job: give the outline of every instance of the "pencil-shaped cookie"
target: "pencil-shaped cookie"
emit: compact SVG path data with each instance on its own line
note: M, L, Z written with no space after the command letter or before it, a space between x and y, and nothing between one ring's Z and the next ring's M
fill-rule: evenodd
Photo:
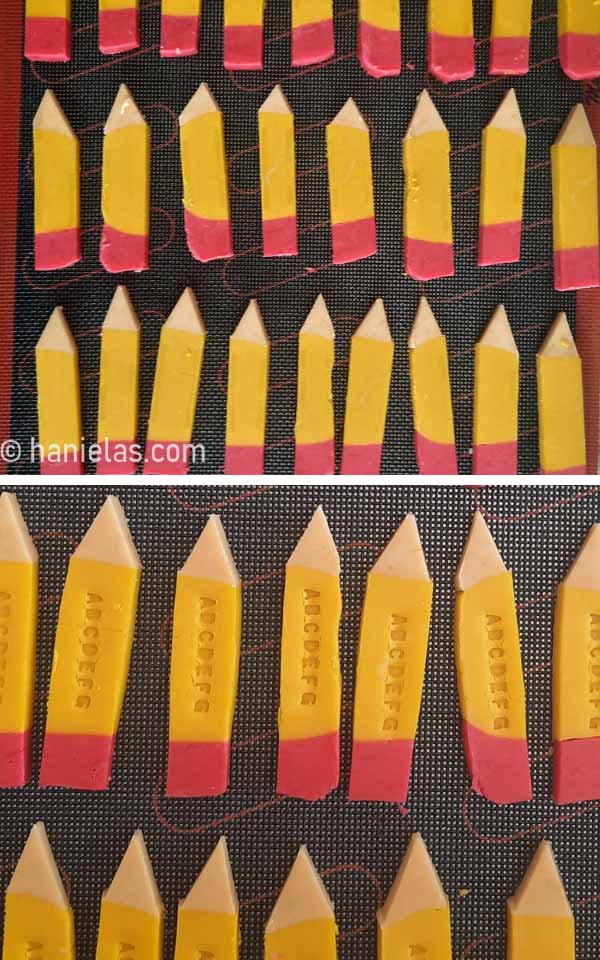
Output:
M162 328L157 357L144 464L144 474L186 474L188 470L191 442L194 427L206 336L204 324L195 296L190 288L186 288Z
M380 472L381 460L387 413L394 349L383 301L378 298L352 337L350 355L344 427L341 473L353 475L367 474L375 475Z
M428 66L430 74L445 83L472 77L475 71L473 23L473 0L454 0L450 3L445 0L428 0Z
M227 394L226 442L224 474L263 474L269 370L270 345L257 302L252 299L229 341L229 364Z
M183 182L184 221L188 247L193 257L202 262L232 257L233 253L229 200L229 191L222 114L207 85L203 82L179 117L181 162Z
M238 927L239 905L229 859L226 840L223 835L186 897L179 902L174 960L237 960L240 940Z
M575 80L593 79L600 75L600 9L594 0L558 0L558 16L557 20L559 55L561 66L566 75Z
M448 132L427 91L423 90L418 99L417 105L403 142L404 192L404 265L406 273L414 279L424 281L454 274L454 263L450 163L450 141Z
M586 474L586 447L582 365L565 313L559 313L537 355L538 422L540 467L543 474Z
M134 49L140 46L139 9L139 0L99 0L99 50L105 54L112 54Z
M527 140L515 91L510 89L482 135L481 191L478 264L482 266L516 262L520 259Z
M122 508L115 496L109 496L70 559L57 622L39 786L60 786L97 791L106 789L110 780L115 741L128 674L136 612L141 566Z
M553 207L554 273L555 288L559 291L599 286L600 282L600 256L598 223L597 146L582 103L572 109L551 150Z
M97 474L135 475L138 459L136 441L137 434L140 337L139 323L125 287L119 285L115 292L102 327L101 338L97 441L101 448L96 470Z
M313 956L322 960L337 960L336 935L337 931L333 904L306 848L302 846L283 887L266 926L264 960L302 960Z
M521 883L515 894L508 901L508 960L575 960L575 929L572 911L564 889L550 843L544 840L540 843Z
M335 47L333 12L333 0L292 0L291 5L292 26L291 49L291 60L292 66L301 66L324 61L334 55Z
M385 801L402 804L406 801L421 700L427 650L433 589L414 516L409 513L369 573L362 613L355 692L353 745L349 792L349 800Z
M183 568L178 572L174 611L170 682L169 743L167 780L167 796L215 796L226 792L229 781L230 741L237 690L241 635L241 583L220 518L212 514Z
M35 270L61 269L79 261L81 257L80 228L80 157L79 142L54 95L50 90L46 90L33 121L34 168Z
M199 41L199 30L202 8L202 0L162 0L160 53L162 57L176 57L197 54Z
M339 733L341 698L338 634L341 613L340 560L323 511L319 506L287 563L286 570L281 646L278 765L276 793L312 801L321 799L337 787L339 780Z
M377 253L377 243L372 172L370 131L351 97L326 129L333 259L334 264L356 261Z
M519 355L504 307L500 305L496 310L484 333L475 348L473 439L473 474L512 475L517 474L518 444L519 360Z
M58 869L48 842L44 824L40 821L33 826L22 852L6 891L4 922L3 960L14 960L19 957L28 958L36 955L63 960L75 960L75 939L73 915Z
M103 226L100 247L100 261L108 272L140 271L148 268L149 243L150 165L150 130L125 84L121 85L104 129L102 183L102 200Z
M81 449L82 436L78 358L77 347L65 320L62 308L56 307L35 347L37 388L38 426L40 449L40 473L44 475L73 475L83 473Z
M320 294L300 331L298 353L298 387L295 430L295 474L332 475L335 471L334 416L332 388L332 374L335 356L334 329L324 298Z
M385 903L377 913L378 933L378 960L395 960L400 957L431 957L437 960L452 960L450 913L448 900L427 849L419 833L413 833L405 855Z
M594 524L568 573L558 588L554 622L553 655L553 795L555 803L562 804L600 799L600 524Z
M14 494L5 492L0 495L0 787L22 787L29 781L31 762L31 732L35 678L38 589L38 556Z
M374 77L392 76L400 73L402 64L401 47L401 29L400 0L359 0L358 49L359 58L364 71Z
M258 111L262 213L263 253L265 257L298 255L296 208L296 170L294 116L291 108L280 86L276 86Z
M490 41L489 73L493 75L520 75L527 74L529 70L530 39L532 20L532 0L493 0L493 6Z
M454 475L458 473L455 443L454 422L446 340L441 331L426 299L422 296L408 341L413 415L415 451L419 473L429 475Z
M456 667L462 719L463 744L474 791L492 802L504 804L530 800L532 795L527 742L524 683L512 575L506 568L481 514L476 512L456 576Z
M25 34L24 55L29 61L62 62L70 60L71 54L71 0L25 0Z
M161 960L163 953L163 907L141 831L137 830L133 836L109 887L102 895L96 953L96 960L111 960L115 957L142 957L146 960Z
M224 68L231 70L259 70L263 69L264 23L264 14L265 0L224 0Z

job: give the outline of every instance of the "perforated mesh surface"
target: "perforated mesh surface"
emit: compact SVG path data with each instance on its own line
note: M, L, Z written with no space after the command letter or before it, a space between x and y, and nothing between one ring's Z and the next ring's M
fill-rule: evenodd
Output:
M576 915L579 960L598 958L600 852L597 803L558 808L550 801L550 668L553 596L591 524L600 519L599 490L579 487L513 488L234 488L118 489L143 563L143 573L135 644L111 787L102 795L34 787L0 793L0 871L3 892L31 824L40 817L45 821L75 909L80 960L93 960L100 895L109 882L134 828L143 828L166 907L166 959L172 956L177 900L184 895L222 832L227 834L241 904L242 960L260 960L263 928L300 843L307 842L337 907L341 960L375 960L375 910L390 885L412 831L422 831L451 900L455 958L499 960L505 956L505 901L517 885L541 837L551 838ZM347 803L354 668L361 604L368 569L407 511L415 511L436 590L423 704L406 815L386 804ZM244 583L243 642L230 791L222 799L164 800L170 623L177 568L183 564L209 513L220 512ZM462 753L453 660L453 576L476 503L484 511L506 563L513 569L523 648L534 793L533 803L497 808L470 793ZM285 562L317 504L322 503L341 553L344 606L341 634L343 682L341 789L316 805L275 797L278 654ZM110 488L24 488L17 493L40 553L40 628L34 739L34 774L38 775L54 633L69 554L90 523Z
M160 325L187 283L199 297L209 331L194 440L206 444L207 462L193 469L216 474L223 466L227 342L250 296L258 296L273 345L267 433L266 472L292 472L296 366L296 335L317 294L323 291L335 321L337 348L334 393L340 449L350 336L376 296L385 298L396 348L383 467L387 473L415 472L406 341L421 290L403 272L401 142L420 90L427 84L451 132L457 276L427 285L427 295L448 338L461 470L470 470L473 347L498 302L505 302L521 355L520 471L538 471L535 396L535 352L559 307L574 320L575 296L552 291L549 151L568 110L582 96L581 85L565 79L557 62L555 0L535 0L530 75L514 80L529 135L527 190L522 263L480 270L476 265L481 131L513 81L486 76L491 0L476 3L477 77L447 88L426 76L426 4L420 0L403 0L403 47L406 66L400 77L376 81L364 75L355 57L356 2L336 0L336 57L331 63L297 71L289 67L289 5L287 0L267 3L265 72L226 76L222 66L222 0L204 0L200 58L159 59L159 3L142 1L142 50L105 59L97 51L96 0L79 0L74 5L73 61L65 65L23 66L23 115L13 400L13 436L26 443L36 432L34 345L54 305L62 303L80 349L85 436L95 440L100 326L116 284L99 266L101 130L120 82L126 82L152 127L152 252L150 272L125 278L143 328L140 437L146 428ZM65 272L35 275L32 258L31 122L46 83L51 85L82 140L83 261ZM177 116L202 80L208 81L223 110L231 169L231 191L236 257L231 263L200 266L188 254L183 231L177 126ZM379 254L366 262L340 267L331 266L324 128L351 94L372 127ZM282 261L264 260L261 251L256 112L275 82L281 82L295 112L297 128L300 257ZM21 460L12 470L31 473L31 465Z

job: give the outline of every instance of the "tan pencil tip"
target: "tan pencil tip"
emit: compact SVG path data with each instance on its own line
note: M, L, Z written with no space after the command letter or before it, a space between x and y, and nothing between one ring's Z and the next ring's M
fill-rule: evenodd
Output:
M287 115L293 113L292 109L279 83L273 89L267 98L259 109L259 113L271 113Z
M44 824L38 821L33 827L23 849L7 889L7 895L26 896L49 903L60 910L70 910L70 906L59 871L49 844Z
M323 296L319 294L304 323L300 331L301 334L311 334L328 339L335 339L335 332L327 306Z
M180 909L208 913L232 915L236 916L239 911L239 905L230 863L225 836L221 838L186 897L180 905Z
M479 345L495 348L518 354L517 348L506 312L503 305L499 305L495 311L484 332L479 341Z
M578 589L600 591L600 524L596 523L592 526L573 563L563 582L567 586Z
M56 97L52 91L47 89L43 96L37 111L34 117L33 124L34 129L43 130L59 133L75 138L75 134Z
M164 325L164 329L174 329L192 334L201 335L205 334L205 327L199 307L195 296L191 288L187 287L183 292L166 321Z
M184 565L181 569L180 573L186 576L228 584L232 586L240 586L240 578L219 516L211 515Z
M565 312L560 312L556 317L537 354L538 357L552 358L563 357L577 357L579 356L574 338L571 332Z
M406 138L413 138L427 133L436 132L447 132L447 129L430 96L425 88L417 98L416 107L406 132Z
M141 565L139 557L131 536L125 515L117 496L109 495L73 554L79 558L113 565L139 569Z
M104 128L105 134L127 127L138 125L146 125L145 119L138 107L131 93L125 84L121 84Z
M136 909L155 916L161 916L163 912L163 907L142 833L139 829L134 834L109 887L105 892L103 897L105 901Z
M415 349L425 343L443 336L442 332L426 298L422 295L410 333L408 343L409 349Z
M384 304L382 299L377 299L372 306L355 332L353 337L357 337L384 342L392 342L392 340Z
M526 134L515 90L511 88L505 96L490 122L489 126L497 129L501 129L515 134L525 136Z
M231 337L231 339L235 339L258 344L264 346L269 346L269 341L260 310L257 301L253 299L250 302Z
M38 560L38 553L30 535L15 494L8 492L3 492L0 496L0 562L10 562L35 564Z
M203 82L198 88L182 112L179 117L179 125L181 126L190 121L202 115L210 113L221 113L220 108L213 96L207 83Z
M415 832L411 837L407 850L384 905L378 914L379 925L383 928L396 923L408 916L423 910L436 910L448 908L448 901L440 880L421 835Z
M36 351L55 351L67 353L77 353L77 348L61 307L56 307L50 317L36 345Z
M551 845L548 841L542 841L538 847L521 883L513 897L509 901L509 908L513 914L532 916L572 917L572 911L562 883Z
M124 286L117 286L102 326L102 330L117 330L131 332L139 332L139 321L131 302L127 290Z
M456 590L463 592L487 578L502 573L507 569L481 513L477 510L474 515L471 527L456 575Z
M334 908L322 880L315 867L306 847L302 846L282 889L265 928L267 934L310 920L335 920Z
M585 147L596 146L596 142L588 120L584 105L580 103L574 106L569 113L555 141L556 146L561 145L580 146Z
M340 564L339 555L335 544L323 509L319 506L313 516L297 544L288 561L288 566L301 566L319 570L325 573L338 576L340 572Z
M371 572L411 580L427 581L430 579L415 516L409 513L402 522L374 565Z
M368 133L368 126L366 122L353 99L349 98L339 112L331 122L331 125L341 125L350 127L361 130Z

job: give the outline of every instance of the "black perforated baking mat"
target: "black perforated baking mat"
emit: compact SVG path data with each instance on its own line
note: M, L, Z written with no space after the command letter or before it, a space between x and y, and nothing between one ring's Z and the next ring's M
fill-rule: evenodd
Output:
M166 960L172 957L177 905L222 833L226 833L241 904L242 960L260 960L264 926L300 843L307 843L334 899L340 932L340 960L376 960L375 912L394 877L412 831L422 831L451 901L455 959L500 960L505 956L505 901L517 885L541 837L551 838L577 921L578 960L598 960L600 920L600 811L595 803L557 808L550 799L550 657L554 592L592 523L600 520L599 489L551 486L530 488L258 487L117 488L143 563L137 630L111 786L104 794L85 794L62 789L0 791L0 875L3 892L32 822L43 817L75 909L80 960L93 960L101 891L107 886L134 829L143 828L166 908ZM347 802L354 668L361 606L367 571L408 510L415 511L435 589L433 615L423 703L406 814L387 804ZM189 553L209 513L219 511L244 583L241 672L234 731L231 788L223 798L167 801L164 796L167 737L168 655L176 572ZM524 660L534 795L533 802L501 809L470 793L462 752L453 660L453 575L477 504L484 512L504 558L514 572ZM318 503L324 507L341 554L344 607L340 639L343 676L342 771L340 789L316 805L275 796L279 643L285 562ZM35 713L33 769L38 774L55 625L68 559L110 488L22 488L17 493L40 553L39 659Z
M187 283L197 292L208 333L194 440L205 444L206 460L193 471L222 472L228 339L251 296L257 296L273 343L267 430L266 472L293 471L297 333L318 292L324 293L335 321L337 362L334 387L339 461L350 336L376 297L384 297L396 346L396 353L382 469L388 473L415 472L406 341L421 289L403 273L401 142L421 89L427 85L452 135L456 277L427 284L427 292L449 344L460 469L470 472L473 347L498 303L505 302L521 355L520 472L538 472L535 354L557 310L565 308L574 321L575 295L554 293L551 260L550 148L571 106L582 97L582 86L565 78L557 61L556 0L534 0L530 74L513 80L487 76L490 0L476 2L477 77L446 87L426 76L426 5L424 0L402 0L404 69L399 77L377 81L364 75L356 59L356 1L335 0L336 55L332 62L300 70L289 67L289 0L267 2L265 71L227 75L222 66L222 0L204 0L200 57L161 60L158 49L160 12L158 0L141 0L142 49L108 58L97 53L97 0L77 0L73 5L73 60L67 64L23 64L22 143L12 399L12 434L24 447L10 470L22 473L38 469L28 461L29 437L37 435L34 346L54 305L62 304L80 350L85 439L95 441L99 358L99 330L117 281L98 264L102 129L120 82L127 83L152 128L152 251L150 272L124 277L142 322L140 438L146 430L160 326ZM32 256L32 214L31 121L46 85L51 85L81 140L83 261L64 272L35 274ZM183 227L177 117L201 81L207 80L223 109L230 166L235 260L202 266L187 251ZM527 187L522 259L518 265L477 268L480 134L512 82L516 88L529 135ZM331 266L325 126L352 95L372 128L379 255L360 264ZM277 81L282 84L296 114L300 256L270 261L262 258L256 117L257 110Z

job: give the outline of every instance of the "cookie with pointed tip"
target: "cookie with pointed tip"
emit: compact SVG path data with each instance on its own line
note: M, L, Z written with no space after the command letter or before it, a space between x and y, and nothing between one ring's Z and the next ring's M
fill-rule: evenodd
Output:
M192 960L192 958L217 957L221 960L237 960L240 940L238 927L239 917L239 905L229 859L226 838L222 836L185 899L179 903L175 952L175 960Z
M401 72L402 61L401 50L401 29L400 0L359 0L358 49L360 63L367 74L376 78L397 75Z
M127 944L131 954L142 957L146 960L161 960L163 941L163 907L142 833L138 829L133 836L109 887L102 896L96 952L96 960L111 960L122 951L122 945Z
M337 960L336 939L337 930L333 906L322 880L315 867L306 847L302 846L275 904L265 930L265 960L278 960L282 957L296 958L313 956L323 960Z
M0 787L22 787L29 781L31 769L31 730L35 679L38 578L38 556L14 494L5 492L0 495L0 594L3 598L0 614L2 697L0 701Z
M596 3L582 3L577 0L558 0L557 23L559 57L561 66L565 74L573 80L593 79L600 76L600 9Z
M428 70L435 78L445 83L467 79L474 76L475 71L473 23L473 0L453 0L452 4L444 0L428 0Z
M435 317L425 297L421 298L408 341L414 430L415 453L419 472L428 475L454 475L458 473L455 443L454 422L446 338L442 334Z
M184 195L183 199L185 228L188 247L193 257L201 262L233 257L233 253L227 168L222 113L207 84L202 83L179 117L181 163Z
M298 254L296 207L296 170L294 117L290 104L278 84L272 91L258 111L260 175L262 210L263 256L267 257L278 256L294 256Z
M424 556L415 517L408 514L369 573L361 621L354 705L353 747L349 791L349 800L385 801L403 804L407 797L415 738L419 716L428 643L433 588Z
M161 28L160 51L161 57L176 57L192 55L198 53L200 20L202 11L202 0L162 0L161 13Z
M531 800L532 792L527 741L524 682L512 576L505 565L482 515L476 511L456 576L455 653L465 755L474 791L494 803L505 804Z
M367 124L351 97L326 129L332 239L333 263L338 264L359 260L377 254L377 243L372 170L370 133Z
M99 48L102 53L108 55L135 49L140 47L139 0L99 0Z
M323 510L319 506L286 564L281 651L277 793L312 801L323 798L338 786L339 779L339 732L341 701L341 684L338 635L341 612L340 571L339 556Z
M482 266L516 262L520 261L527 138L515 92L512 88L506 95L483 134L482 141L480 222L478 264Z
M573 914L563 886L550 843L544 840L540 843L521 883L515 894L508 901L508 960L575 960L575 932Z
M416 108L403 141L404 193L404 265L406 273L414 279L423 281L454 275L454 263L450 161L450 140L448 131L426 89L418 97Z
M517 473L518 445L519 359L518 352L504 307L500 305L494 313L475 349L475 377L473 431L473 473L480 475L513 475Z
M583 105L578 103L570 112L551 150L553 210L554 278L556 289L561 291L600 286L600 256L598 222L597 145Z
M61 601L56 631L39 786L63 786L81 790L100 791L107 788L110 780L115 741L128 674L137 604L141 566L121 505L116 497L109 496L71 557Z
M561 312L557 316L537 355L536 362L537 369L539 450L541 472L545 474L586 474L586 443L582 364L565 314Z
M241 583L219 516L211 515L187 561L178 574L174 608L170 679L169 744L166 795L184 797L216 796L225 793L229 783L230 744L237 689L241 638ZM194 684L190 684L190 676L196 677Z
M34 118L33 126L34 182L34 250L36 271L62 269L81 260L80 226L80 157L79 142L53 93L46 90Z
M71 0L45 0L41 3L37 0L25 0L25 32L24 55L29 61L48 62L65 62L71 60Z
M489 71L490 75L523 75L529 72L530 42L532 19L532 0L493 0L490 46Z
M295 474L332 475L335 471L334 418L332 386L332 376L335 353L333 325L323 296L319 295L300 330L298 352L298 387L295 430Z
M431 956L439 960L452 960L449 902L420 833L413 833L405 855L384 905L377 913L378 935L378 960L394 960L398 957L414 955L413 944L419 944L417 950L425 957Z
M139 321L125 287L117 286L102 327L101 338L97 441L100 449L95 472L100 475L134 475L138 465L137 436L140 336Z
M228 70L263 70L264 22L265 0L224 0L224 67Z
M80 401L80 386L77 348L61 307L56 307L49 319L35 349L37 389L38 427L40 450L40 474L45 475L74 475L83 473L81 450L82 431Z
M188 471L206 338L205 326L193 291L188 287L184 291L162 328L157 358L144 463L144 473L158 475L185 475Z
M335 51L335 44L333 14L333 0L292 0L291 7L292 30L291 43L291 62L294 67L303 66L324 61L333 56Z
M75 940L73 914L42 822L37 822L31 830L6 891L4 922L3 960L27 956L30 943L39 944L45 955L75 960Z
M264 450L269 370L270 345L257 301L252 299L229 341L229 366L227 392L226 442L224 474L259 475L264 473Z
M379 475L387 414L394 348L383 301L377 299L352 337L350 356L344 427L342 458L340 472L347 475Z

